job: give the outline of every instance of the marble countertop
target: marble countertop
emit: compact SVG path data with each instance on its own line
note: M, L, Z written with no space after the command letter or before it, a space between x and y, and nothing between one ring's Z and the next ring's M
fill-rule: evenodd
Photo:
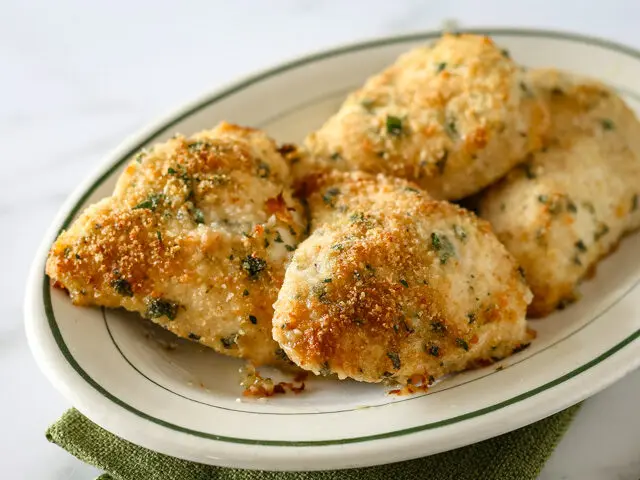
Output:
M38 370L27 347L23 329L22 299L28 266L45 229L66 196L124 137L170 109L201 92L253 71L310 51L375 36L439 28L444 21L454 19L463 26L525 26L569 30L606 37L640 48L640 3L625 1L556 2L452 1L447 2L355 0L196 1L187 2L147 1L86 2L81 0L35 1L5 0L0 7L0 153L2 186L0 193L0 249L5 272L0 289L4 313L0 328L0 382L5 386L0 394L0 422L5 432L0 438L0 470L11 479L89 480L99 473L46 441L43 430L69 406ZM539 478L545 480L637 480L640 476L640 370L587 401Z

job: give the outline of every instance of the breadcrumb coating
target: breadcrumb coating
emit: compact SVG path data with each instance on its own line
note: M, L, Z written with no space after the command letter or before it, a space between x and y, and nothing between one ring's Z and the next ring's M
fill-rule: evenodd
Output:
M197 341L223 354L250 359L255 365L284 363L286 359L271 335L272 307L284 277L285 268L297 244L304 238L307 228L305 211L288 187L289 169L273 141L260 131L224 123L187 138L179 136L140 152L130 161L117 183L113 195L87 208L68 230L62 232L50 250L46 270L54 284L67 290L74 304L124 308L138 313L182 337Z
M489 225L470 212L447 202L432 200L415 185L405 181L361 173L334 173L317 177L306 183L312 220L310 237L300 244L287 271L275 308L273 335L291 360L299 366L318 374L334 374L370 383L390 379L403 383L420 381L430 383L441 376L505 357L529 342L525 319L526 308L531 295L511 256L493 234Z
M302 176L313 170L322 171L337 169L345 171L358 170L395 176L411 180L427 190L433 198L455 200L475 193L501 177L533 150L541 146L541 137L548 127L548 114L543 104L533 93L522 70L489 37L466 34L458 35L446 34L433 45L416 48L399 57L394 64L368 80L363 87L349 95L338 111L319 130L306 137L305 146L308 153L294 168L294 177Z
M483 193L480 203L480 215L491 223L500 239L523 267L534 297L528 313L533 316L544 316L576 299L578 283L593 271L598 261L616 246L623 234L640 227L640 211L637 206L640 188L640 124L634 114L616 93L598 82L559 71L544 69L530 72L530 83L548 103L552 116L549 145L529 156L526 162L512 171L502 180Z

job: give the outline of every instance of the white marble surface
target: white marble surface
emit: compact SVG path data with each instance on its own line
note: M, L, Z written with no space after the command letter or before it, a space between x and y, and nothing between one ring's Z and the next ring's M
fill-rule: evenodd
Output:
M454 18L465 26L528 26L571 30L607 37L640 48L640 3L628 1L517 1L421 1L345 0L201 1L195 2L137 1L88 2L79 0L41 1L3 0L0 4L0 172L3 187L0 191L0 253L4 267L0 291L4 313L0 326L0 419L4 431L0 438L0 470L4 479L92 479L98 472L45 441L43 432L69 405L38 371L27 347L22 324L22 299L27 269L42 233L66 195L123 137L173 107L207 89L252 71L309 51L374 36L437 28L444 20ZM542 473L541 480L637 480L640 476L640 372L635 373L588 401Z

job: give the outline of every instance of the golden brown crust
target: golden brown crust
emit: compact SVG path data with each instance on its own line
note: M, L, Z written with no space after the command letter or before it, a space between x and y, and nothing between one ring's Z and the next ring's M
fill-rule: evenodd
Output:
M312 170L360 170L372 173L382 173L413 180L438 199L457 199L473 194L503 175L529 152L541 145L541 135L547 128L547 114L542 104L530 90L521 71L488 37L472 35L444 35L434 46L417 48L403 55L390 67L369 79L362 88L351 94L338 111L320 130L309 135L305 142L309 155L302 158L294 167L294 175L301 176Z
M306 233L305 211L287 187L289 172L273 141L261 132L223 123L213 130L202 132L190 138L177 137L141 153L128 165L118 181L113 196L87 208L68 230L62 233L52 247L47 264L47 273L56 284L68 290L74 304L125 308L142 314L182 337L196 340L225 354L247 358L258 364L275 363L284 358L271 337L272 306L284 277L284 271L292 251Z
M510 256L496 239L487 223L476 218L472 213L446 202L429 200L427 195L405 181L360 173L343 174L335 173L316 178L308 201L312 215L312 234L296 251L275 306L273 335L294 363L316 373L336 373L341 376L374 383L389 377L402 382L416 375L427 379L462 370L478 361L507 356L528 339L524 315L530 294Z

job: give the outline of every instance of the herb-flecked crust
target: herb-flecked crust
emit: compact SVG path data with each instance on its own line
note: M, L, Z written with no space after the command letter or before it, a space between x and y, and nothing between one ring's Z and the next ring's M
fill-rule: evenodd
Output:
M525 319L530 293L511 256L497 240L488 224L462 208L446 202L432 200L414 184L402 180L360 173L334 173L307 179L306 185L312 220L310 237L299 246L288 269L275 308L273 335L294 363L317 374L335 373L341 378L349 377L360 381L375 382L391 379L401 382L421 380L427 382L447 374L505 357L529 341Z
M544 106L529 87L524 72L489 37L463 34L444 36L431 46L418 47L400 56L394 64L367 80L361 88L349 95L338 111L317 131L310 134L304 144L308 154L294 168L294 176L306 175L310 170L357 170L390 175L412 180L428 191L433 198L455 200L475 193L504 175L530 152L541 145L541 136L548 127L548 115Z
M257 364L284 363L277 344L271 337L272 305L277 296L291 252L304 237L307 229L306 216L300 202L292 197L289 187L289 169L273 141L260 131L224 123L188 138L179 136L139 152L125 168L112 195L87 208L67 231L62 232L50 250L46 270L55 285L67 289L74 304L124 308L141 314L179 336L197 341L223 354L246 358Z
M623 234L640 226L640 211L638 203L640 192L640 124L634 114L617 94L599 82L556 70L542 69L529 72L529 82L549 106L552 124L547 145L527 158L523 164L512 171L502 180L483 193L480 203L480 215L491 222L499 238L520 263L535 297L528 310L531 316L544 316L576 299L578 295L577 286L581 280L594 272L598 260L615 248Z

